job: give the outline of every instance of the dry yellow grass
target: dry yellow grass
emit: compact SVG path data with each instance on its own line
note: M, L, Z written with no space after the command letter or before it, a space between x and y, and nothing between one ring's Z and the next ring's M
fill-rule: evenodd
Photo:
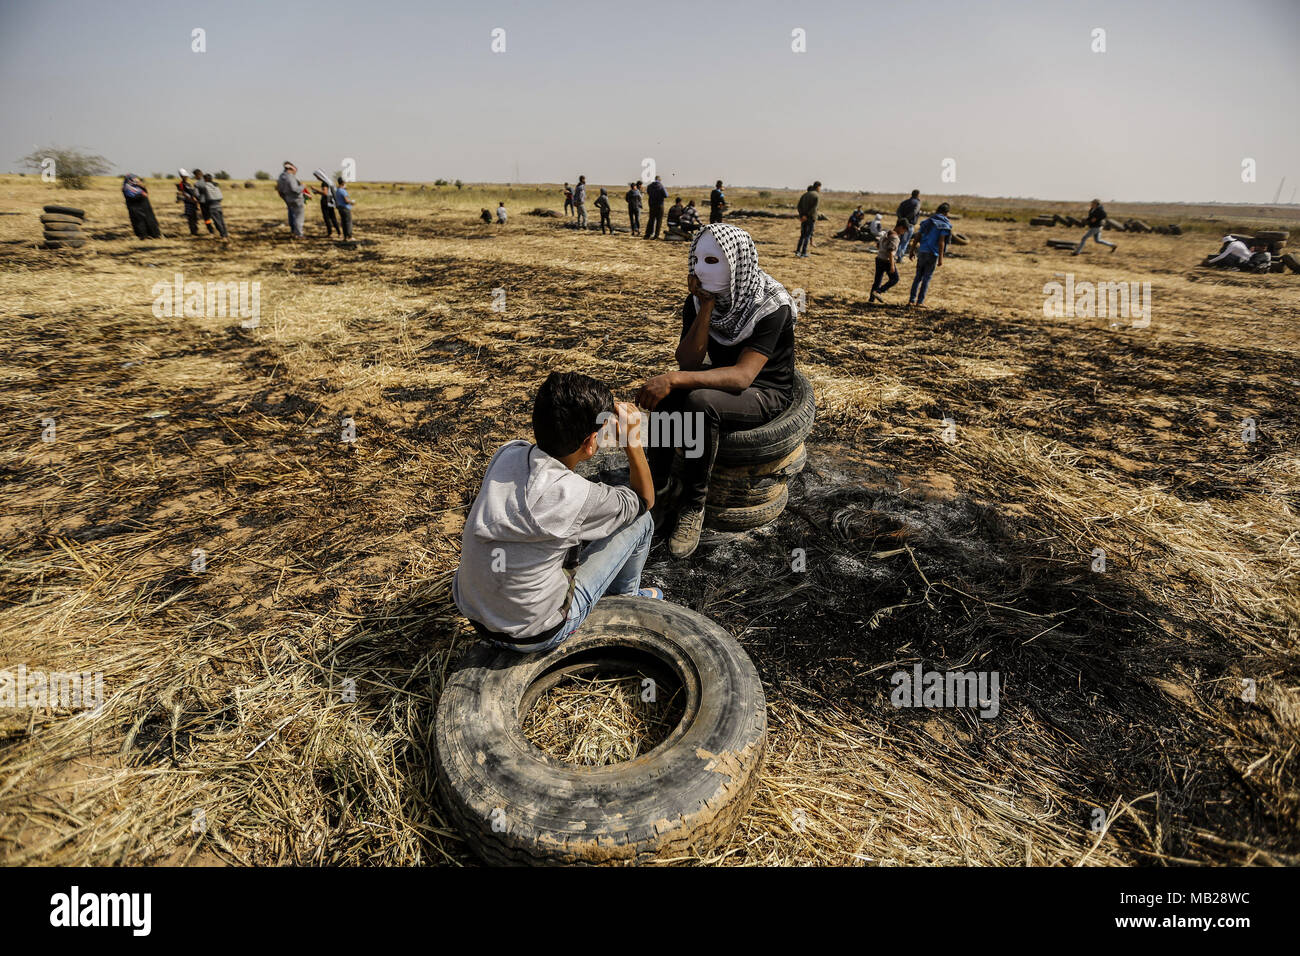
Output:
M57 192L31 178L0 177L0 247L4 508L0 532L0 667L103 671L108 700L101 718L61 711L0 711L0 859L10 863L464 863L473 859L444 820L431 784L430 724L443 678L471 637L448 598L462 518L493 448L527 434L532 390L550 369L585 369L624 396L670 361L684 281L685 246L579 234L525 210L560 206L557 190L357 187L357 244L289 243L271 184L225 190L232 240L134 241L112 180L79 195ZM1262 217L1207 209L1109 208L1193 227L1184 237L1118 235L1120 252L1072 259L1042 247L1050 232L1023 225L1033 206L954 198L960 230L973 238L938 271L926 311L866 306L871 255L828 237L856 201L891 209L899 197L828 196L812 259L792 258L796 227L786 219L748 219L766 269L809 299L798 328L799 362L818 390L819 418L790 508L774 528L706 542L686 567L654 553L646 575L674 600L717 618L748 648L769 695L769 753L754 806L715 863L950 864L1295 863L1300 857L1297 771L1300 554L1298 426L1300 276L1218 274L1194 267L1225 226L1263 224ZM1000 669L1005 687L1000 717L984 722L967 711L899 711L889 705L889 673L913 665ZM1151 328L1042 316L1043 284L1066 270L1080 279L1153 282ZM154 317L152 286L179 271L198 281L261 281L261 326L243 330L232 317ZM41 203L84 205L94 243L78 254L38 251ZM733 207L784 210L795 197L730 191ZM475 223L476 210L505 195L513 215L505 229ZM152 185L165 232L183 233L165 184ZM872 536L873 514L906 527L905 547ZM1105 576L1088 571L1094 547L1109 555ZM1244 417L1258 420L1258 441L1239 440ZM342 418L355 420L357 443L339 442ZM957 422L956 444L940 441L941 418ZM43 418L57 419L58 441L40 441ZM791 571L792 549L807 550L808 571ZM190 573L193 549L207 552L207 571ZM1242 701L1241 680L1256 681L1257 700ZM1021 223L985 222L1010 210Z

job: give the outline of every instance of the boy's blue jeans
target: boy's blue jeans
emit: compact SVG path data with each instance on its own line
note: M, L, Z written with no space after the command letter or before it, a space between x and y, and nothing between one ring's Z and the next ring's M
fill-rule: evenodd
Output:
M645 512L627 526L607 537L587 544L581 550L578 567L573 571L574 583L572 598L564 626L548 641L535 645L498 645L525 653L546 652L563 643L577 630L604 594L636 595L639 589L641 572L647 559L654 527L650 512Z
M924 303L927 291L937 263L937 255L929 252L918 252L916 271L909 296L909 301L919 305Z

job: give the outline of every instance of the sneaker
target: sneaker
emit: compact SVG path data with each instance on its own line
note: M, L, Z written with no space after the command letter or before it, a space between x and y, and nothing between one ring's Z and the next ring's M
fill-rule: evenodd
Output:
M1117 249L1117 243L1116 245L1112 245L1110 251L1113 254Z
M869 298L869 302L874 303L883 301L877 292L871 291Z
M664 600L664 594L662 590L658 588L651 587L647 588L640 588L637 593L638 596L650 599L659 600Z
M669 552L675 558L682 559L690 556L696 549L698 545L704 517L704 508L684 509L679 515L676 526L669 541Z

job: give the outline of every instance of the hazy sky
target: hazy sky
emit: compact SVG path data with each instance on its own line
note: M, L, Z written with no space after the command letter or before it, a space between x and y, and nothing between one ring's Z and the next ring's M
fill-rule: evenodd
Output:
M1004 0L843 0L497 3L486 0L316 0L312 2L84 2L0 0L0 169L11 169L38 144L82 145L141 175L195 165L244 177L292 158L304 172L318 166L331 172L352 156L361 180L571 181L584 172L593 184L639 179L644 158L653 157L666 182L802 187L816 177L829 188L1077 199L1268 202L1285 176L1284 202L1300 184L1300 0ZM1257 183L1242 183L1242 159L1256 160ZM191 52L193 28L206 30L206 53ZM492 30L505 29L505 53L491 52ZM807 52L793 53L791 31L805 30ZM1093 28L1105 29L1106 52L1093 53ZM955 159L956 182L941 181L942 163Z

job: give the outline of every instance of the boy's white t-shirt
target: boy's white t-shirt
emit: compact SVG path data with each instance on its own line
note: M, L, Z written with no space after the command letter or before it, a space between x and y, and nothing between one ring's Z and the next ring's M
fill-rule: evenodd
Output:
M461 612L489 630L517 639L541 634L563 620L570 579L563 569L565 555L574 545L607 537L635 520L643 510L641 499L631 488L589 481L528 441L508 442L496 452L485 473L482 485L468 515L463 533L460 564L453 582L453 598Z

